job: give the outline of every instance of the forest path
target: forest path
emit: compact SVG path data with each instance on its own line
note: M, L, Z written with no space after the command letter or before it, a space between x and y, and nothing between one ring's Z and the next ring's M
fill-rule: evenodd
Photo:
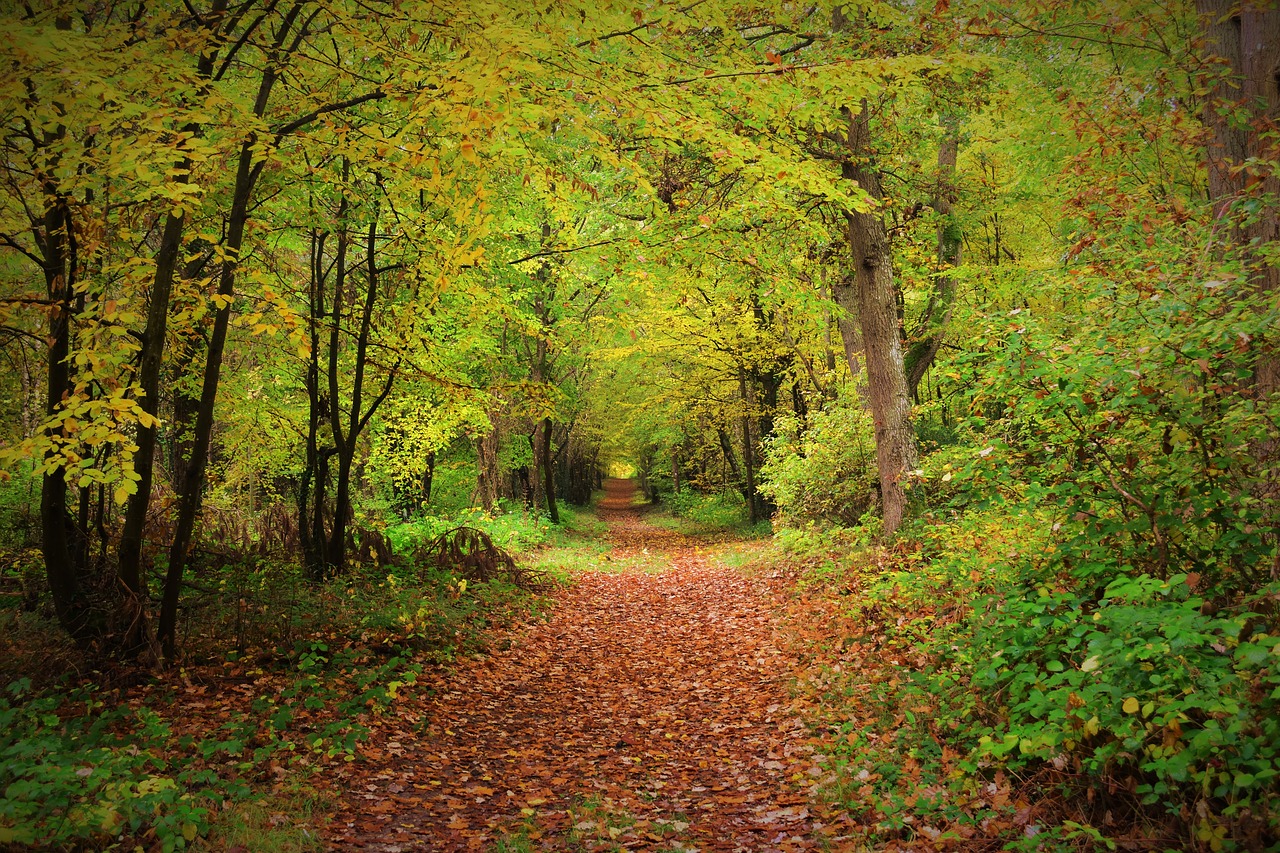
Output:
M610 480L597 512L608 522L612 561L638 553L659 554L664 567L656 572L607 570L582 572L572 586L558 591L552 619L528 629L507 652L461 661L434 693L399 711L399 732L381 732L361 751L365 767L346 792L331 827L330 845L346 850L659 850L748 851L842 849L837 824L823 824L805 792L814 777L811 745L801 721L788 712L787 678L792 670L774 623L767 582L707 561L696 539L646 523L630 481Z

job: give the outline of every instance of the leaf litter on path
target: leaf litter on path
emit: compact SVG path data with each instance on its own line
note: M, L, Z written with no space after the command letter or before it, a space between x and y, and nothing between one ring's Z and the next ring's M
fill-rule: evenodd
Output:
M520 837L527 849L839 850L848 827L843 816L823 816L805 793L816 777L814 740L789 707L786 683L794 664L780 651L765 581L708 564L692 539L645 524L626 481L612 481L599 513L610 522L610 540L616 550L647 548L664 554L670 565L663 572L582 573L573 586L559 591L552 619L531 629L507 652L460 661L433 694L404 704L393 724L376 733L358 762L347 769L341 806L331 827L330 844L338 850L491 850L502 838Z

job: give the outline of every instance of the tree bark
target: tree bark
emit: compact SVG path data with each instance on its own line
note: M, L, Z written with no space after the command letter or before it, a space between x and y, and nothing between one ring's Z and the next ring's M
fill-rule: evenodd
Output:
M1197 0L1197 8L1203 17L1206 54L1221 63L1203 117L1211 132L1206 155L1210 196L1217 216L1226 221L1251 264L1251 279L1258 292L1273 294L1280 289L1280 267L1268 262L1262 251L1280 241L1280 212L1275 201L1280 195L1280 177L1274 169L1250 163L1265 164L1280 155L1280 6L1265 0L1246 0L1243 4L1229 0ZM1273 341L1264 341L1255 370L1255 390L1260 397L1268 397L1280 387L1280 361ZM1236 203L1253 198L1265 199L1268 209L1255 212L1242 226L1234 221ZM1242 112L1249 120L1241 121L1238 116Z
M843 276L831 286L831 299L841 310L836 318L836 326L840 336L851 379L856 386L862 382L862 356L864 348L863 335L858 314L858 301L857 278L852 273Z
M436 460L436 452L432 451L427 454L425 469L421 481L421 500L424 505L429 503L431 499L432 490Z
M736 454L733 448L733 443L725 427L719 427L717 432L720 445L725 461L728 465L734 482L746 502L750 502L749 494L739 464Z
M89 596L85 564L86 532L76 521L67 503L68 488L64 469L60 466L43 476L41 488L41 542L47 576L56 615L61 625L79 646L86 647L102 636L102 613L95 611ZM49 179L43 187L46 207L43 218L41 243L47 294L52 306L49 316L49 346L47 354L46 414L50 419L57 413L70 389L70 327L74 309L75 261L69 243L74 232L66 198Z
M137 375L141 391L139 406L154 422L138 425L134 469L138 477L136 490L128 499L117 552L117 577L123 592L122 613L126 624L122 640L122 650L131 655L139 653L151 643L147 614L148 593L142 562L143 535L150 505L158 440L160 401L160 381L167 341L167 324L185 227L185 212L178 210L167 213L156 260ZM197 77L206 83L211 78L218 51L216 31L226 10L227 0L213 0L205 27L210 42L201 53L197 66ZM193 161L185 157L178 165L177 185L188 185ZM202 130L198 124L188 124L184 130L196 137Z
M142 563L143 536L151 497L157 441L158 418L154 423L138 425L134 470L138 477L137 490L129 497L117 552L118 563L117 574L123 594L122 611L126 624L122 642L125 653L137 654L151 642L147 619L147 592ZM174 278L184 230L184 216L180 213L171 213L167 216L158 252L137 376L141 391L140 407L145 414L157 419L159 412L159 387L167 330L167 322Z
M472 501L487 511L493 510L497 502L499 477L497 455L499 436L495 425L487 432L479 436L475 440L477 459L477 484Z
M1254 296L1261 296L1261 310L1268 310L1280 292L1280 266L1276 266L1274 249L1280 242L1280 177L1273 165L1280 157L1280 6L1272 0L1197 0L1197 8L1202 16L1206 56L1219 64L1202 118L1211 133L1206 152L1209 192L1216 216L1228 230L1230 241L1238 246L1248 268ZM1274 439L1257 441L1251 449L1256 480L1251 490L1265 512L1272 542L1280 538L1280 476L1275 469L1280 447ZM1254 341L1253 393L1262 406L1269 406L1280 387L1280 344L1274 334L1264 334ZM1264 207L1242 218L1241 203L1261 201ZM1271 563L1271 578L1280 578L1280 556Z
M916 466L917 456L897 313L890 244L882 218L875 212L847 211L847 237L853 265L853 288L856 294L857 312L865 350L868 398L874 424L885 536L895 533L905 517L907 499L905 479ZM842 164L843 177L854 180L875 201L883 197L878 173L870 160L870 128L867 104L864 100L858 113L848 109L848 156Z

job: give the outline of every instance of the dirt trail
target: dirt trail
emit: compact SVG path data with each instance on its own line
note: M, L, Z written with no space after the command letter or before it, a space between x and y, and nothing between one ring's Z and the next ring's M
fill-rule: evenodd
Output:
M460 664L434 695L401 712L403 732L377 735L361 757L381 765L359 774L332 826L331 845L348 850L489 850L503 837L505 850L790 850L842 848L836 825L824 826L809 805L804 786L812 781L811 749L800 721L788 714L785 681L791 665L777 648L764 583L706 563L695 540L645 523L629 481L608 481L599 512L609 523L614 556L660 551L670 566L661 572L583 573L573 587L560 591L552 620L529 630L511 650Z

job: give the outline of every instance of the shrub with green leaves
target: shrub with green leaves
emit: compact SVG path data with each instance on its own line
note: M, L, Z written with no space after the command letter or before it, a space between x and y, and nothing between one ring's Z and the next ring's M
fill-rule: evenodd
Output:
M208 828L208 809L188 792L186 780L167 766L159 753L170 733L167 725L150 710L105 709L92 691L78 690L63 696L28 697L29 682L19 682L9 687L9 697L0 698L0 843L55 848L89 845L100 848L119 838L149 838L163 851L182 850Z
M730 491L705 494L692 489L683 489L679 492L664 497L665 507L673 516L686 520L699 528L707 530L724 530L745 526L747 522L747 506L739 493ZM659 517L656 523L663 523Z
M968 359L984 378L973 409L998 415L979 433L987 437L946 475L953 512L1001 505L1042 507L1052 534L1042 548L1013 554L1002 584L977 604L965 628L934 651L945 663L933 677L939 696L960 688L981 699L975 710L984 735L971 757L971 769L1052 767L1086 788L1124 789L1152 813L1172 817L1208 849L1227 849L1280 835L1280 660L1273 508L1261 497L1276 470L1259 465L1259 449L1276 441L1277 405L1249 393L1256 350L1241 346L1276 322L1276 306L1256 298L1240 270L1218 260L1212 267L1170 238L1167 257L1154 260L1148 250L1140 268L1126 260L1124 238L1097 253L1123 279L1074 277L1070 287L1090 286L1087 321L1020 310L988 320L986 346Z
M760 491L774 500L783 516L792 522L817 521L848 526L856 525L869 508L878 481L872 420L861 399L854 395L845 395L830 406L813 414L806 429L794 416L779 417L775 423L775 435L766 448L765 461L760 470Z
M1099 598L1046 587L1028 589L1022 598L992 598L975 617L974 651L979 659L968 687L987 699L988 718L995 721L984 731L973 757L975 768L995 764L1023 768L1035 762L1124 783L1147 805L1178 812L1187 802L1202 802L1198 823L1211 835L1222 821L1245 817L1275 827L1280 820L1276 801L1280 776L1280 636L1253 632L1260 614L1245 611L1223 617L1206 615L1204 599L1193 593L1194 579L1180 574L1164 580L1143 575L1116 578ZM1280 592L1278 587L1262 591L1264 599Z

